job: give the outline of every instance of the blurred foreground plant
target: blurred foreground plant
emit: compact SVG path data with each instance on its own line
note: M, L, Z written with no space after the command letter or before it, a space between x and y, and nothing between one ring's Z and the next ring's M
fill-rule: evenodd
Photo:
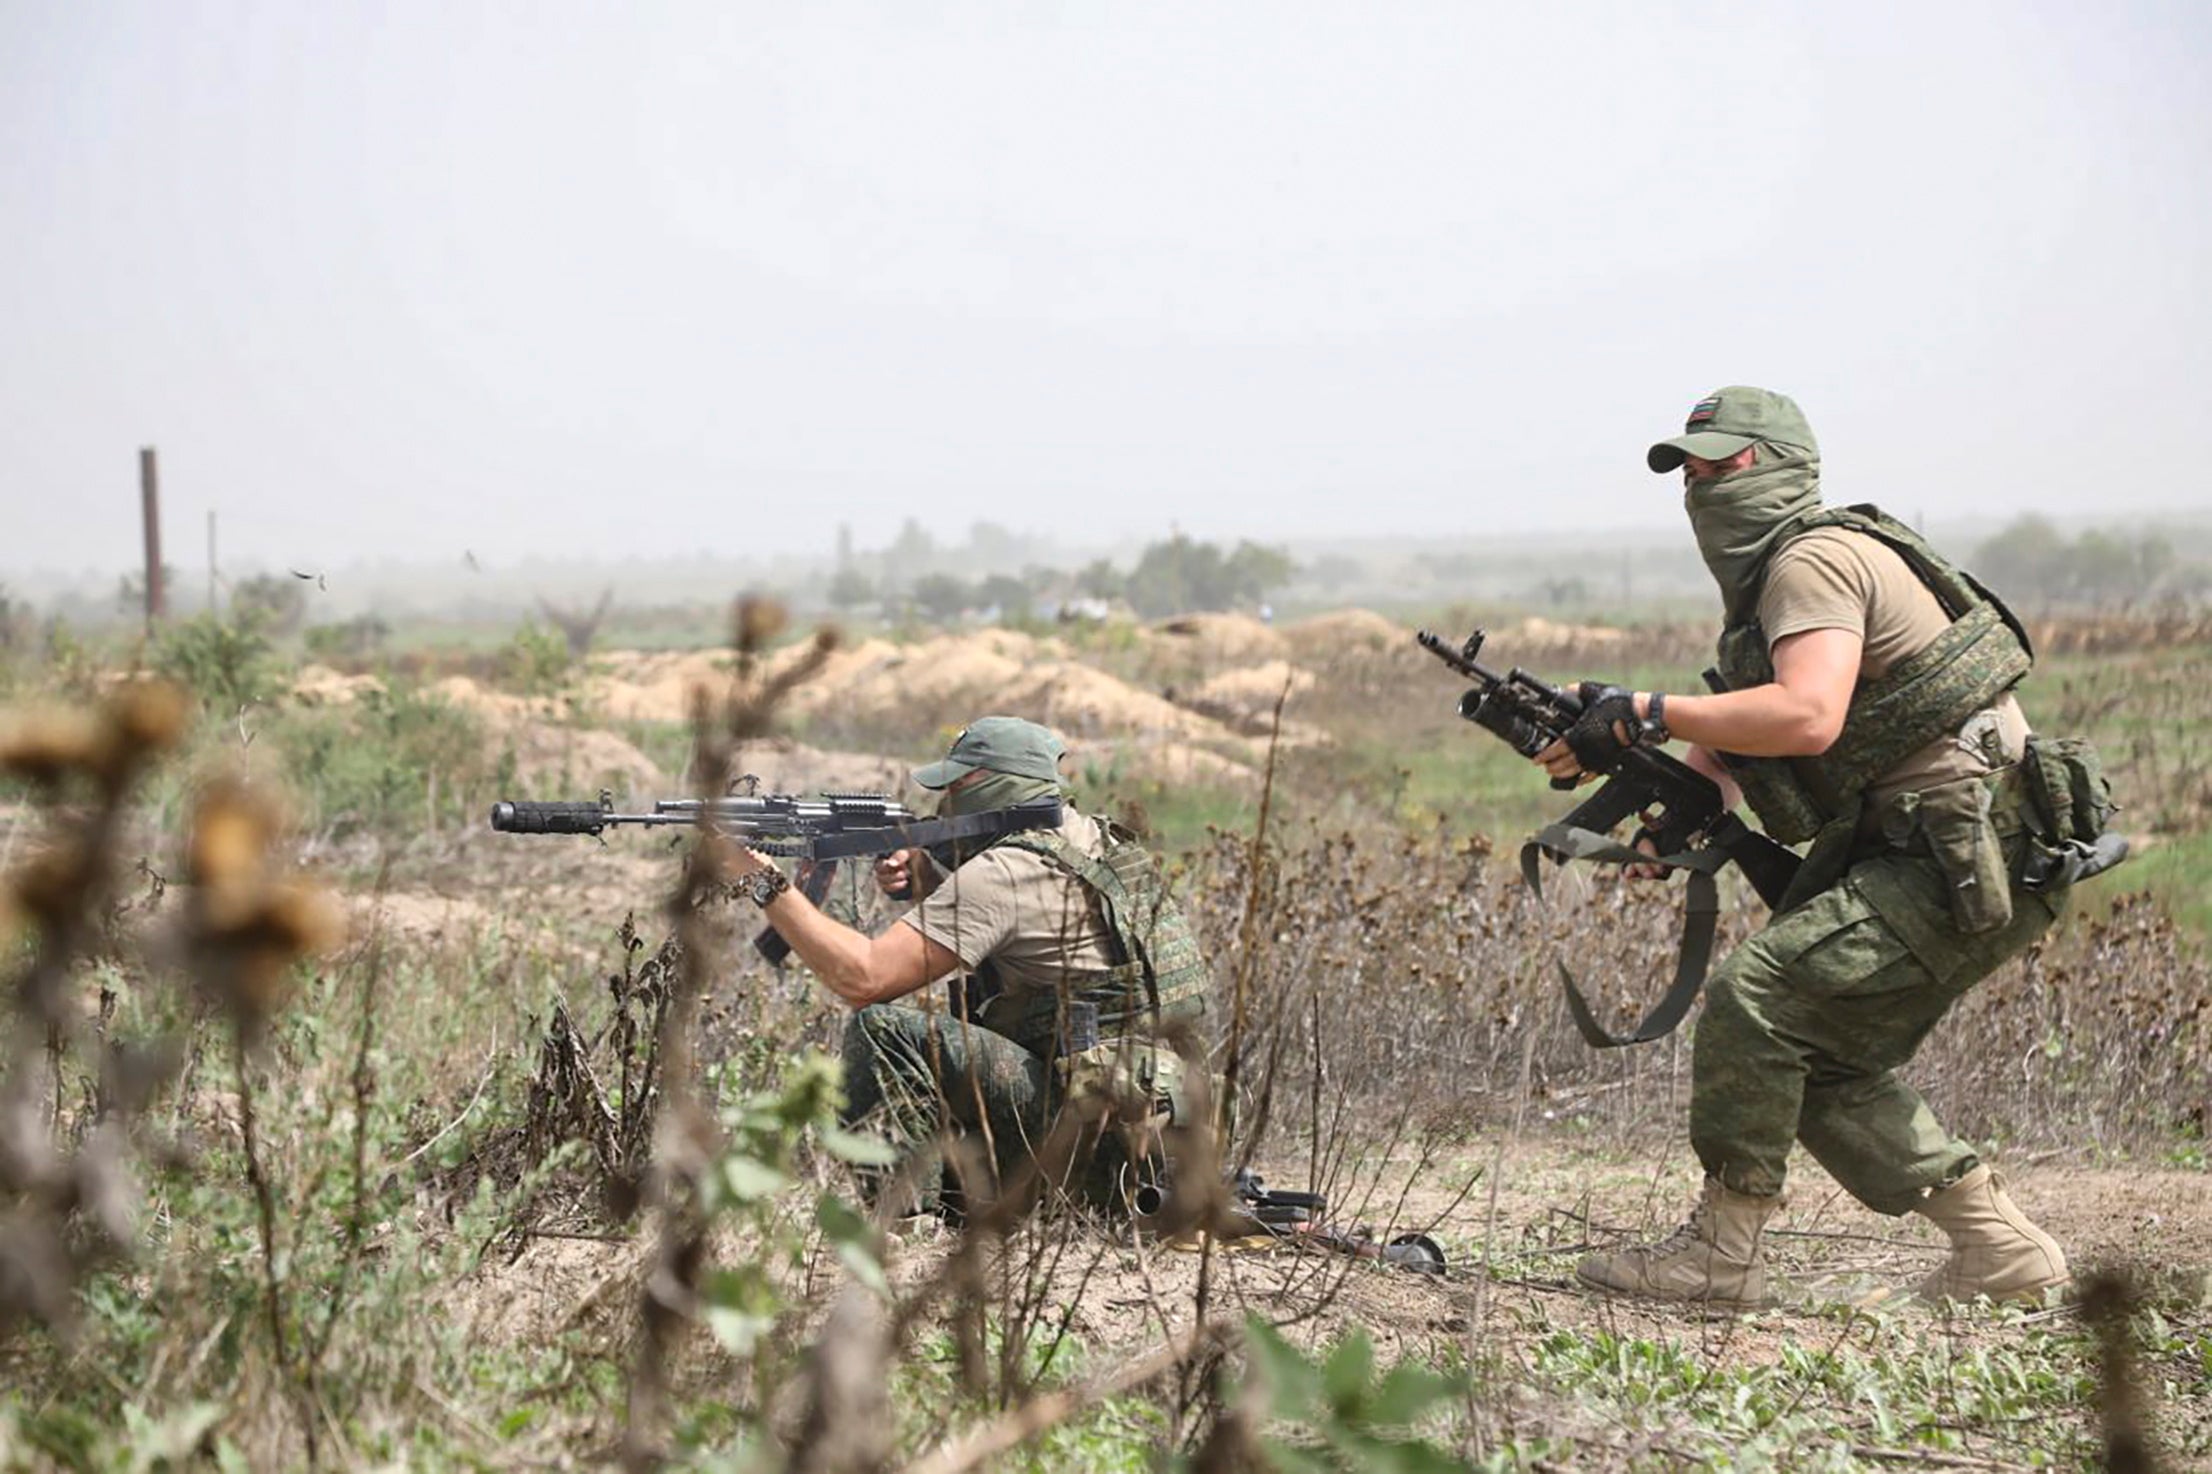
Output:
M9 997L17 1015L0 1108L0 1323L30 1318L66 1340L77 1330L86 1275L104 1260L133 1256L141 1245L141 1158L179 1159L180 1152L141 1120L154 1095L177 1074L186 1052L173 1035L127 1045L106 1037L113 996L103 981L98 1007L88 1012L81 996L96 962L114 976L115 958L130 946L111 926L133 791L158 760L181 743L190 703L183 690L167 682L135 681L116 686L97 707L27 711L11 719L0 737L0 770L31 787L44 822L25 860L0 887L0 925L27 934ZM240 1107L249 1157L259 1180L246 1056L285 999L291 967L303 957L336 945L342 931L329 898L284 876L271 854L280 826L270 802L239 782L217 782L200 794L185 861L192 890L177 932L154 945L153 972L164 956L179 959L207 996L223 1004L238 1046ZM265 1189L262 1242L270 1320L283 1359L279 1264ZM72 1054L95 1061L99 1088L82 1111L65 1111L64 1064Z

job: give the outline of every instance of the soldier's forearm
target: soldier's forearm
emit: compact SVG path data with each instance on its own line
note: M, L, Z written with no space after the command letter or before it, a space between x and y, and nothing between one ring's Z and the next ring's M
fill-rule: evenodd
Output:
M917 927L898 922L872 938L824 914L800 893L791 889L772 899L765 911L768 919L828 990L848 1006L855 1009L899 998L959 969L961 963L957 954L924 936Z
M1671 735L1700 746L1760 757L1809 756L1825 751L1836 735L1832 715L1822 703L1804 698L1777 683L1714 695L1668 694L1664 716ZM1648 710L1648 701L1638 700L1638 711Z
M792 950L833 994L857 1007L876 1000L870 993L869 959L871 950L869 937L825 914L795 888L776 896L763 910L766 918L790 945Z

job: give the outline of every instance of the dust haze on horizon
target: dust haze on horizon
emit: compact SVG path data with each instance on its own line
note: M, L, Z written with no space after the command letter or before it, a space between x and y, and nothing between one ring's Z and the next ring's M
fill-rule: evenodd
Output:
M326 4L262 8L148 3L0 7L0 571L130 568L138 559L136 449L159 447L169 555L191 565L215 509L225 565L829 553L843 524L861 547L885 546L909 516L950 541L978 520L1077 546L1159 537L1426 537L1679 527L1676 488L1641 469L1641 451L1716 384L1762 382L1796 395L1822 437L1828 495L1945 520L2202 511L2212 500L2197 441L2212 405L2212 309L2199 276L2212 255L2212 114L2198 71L2212 49L2212 10L2186 4L1789 7L1741 3L1261 5Z

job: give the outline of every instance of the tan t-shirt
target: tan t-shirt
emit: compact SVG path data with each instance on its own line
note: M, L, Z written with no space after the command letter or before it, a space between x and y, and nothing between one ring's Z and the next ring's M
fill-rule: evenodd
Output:
M963 863L899 920L958 956L967 970L992 960L1002 985L1011 991L1057 988L1070 979L1101 974L1115 966L1114 939L1089 888L1038 853L1000 844ZM1104 852L1101 825L1065 804L1060 835L1081 854L1096 856Z
M1860 683L1880 678L1896 662L1919 652L1951 623L1938 600L1894 549L1876 538L1849 528L1821 528L1790 541L1770 562L1757 612L1771 646L1788 635L1822 629L1849 629L1863 638ZM1939 739L1910 756L1870 786L1871 801L1990 770L1980 734L1990 728L2006 763L2019 759L2030 728L2015 698L2008 692L1992 706L1993 718L1971 718L1959 734Z

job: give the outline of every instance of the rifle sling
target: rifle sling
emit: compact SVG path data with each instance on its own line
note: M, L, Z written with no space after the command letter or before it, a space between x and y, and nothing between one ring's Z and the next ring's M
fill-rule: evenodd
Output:
M1649 1042L1665 1036L1680 1024L1701 988L1711 964L1719 908L1716 874L1730 859L1722 849L1711 847L1654 857L1592 831L1560 823L1544 827L1523 846L1520 857L1522 878L1541 906L1548 906L1541 889L1539 855L1548 851L1564 863L1580 861L1609 864L1653 864L1689 872L1683 932L1671 985L1630 1035L1611 1035L1598 1021L1563 959L1554 954L1570 1013L1580 1033L1593 1048L1613 1048Z
M900 848L923 848L951 841L999 837L1031 829L1056 827L1062 822L1063 808L1056 799L961 815L930 818L876 828L852 830L820 837L811 845L808 857L818 861L884 854Z
M808 856L818 867L801 892L818 904L826 893L837 860L984 837L997 838L1031 829L1058 827L1065 811L1056 797L1049 802L1035 801L1000 809L914 821L909 823L822 836ZM791 951L788 941L769 923L754 938L754 948L767 961L780 967Z

